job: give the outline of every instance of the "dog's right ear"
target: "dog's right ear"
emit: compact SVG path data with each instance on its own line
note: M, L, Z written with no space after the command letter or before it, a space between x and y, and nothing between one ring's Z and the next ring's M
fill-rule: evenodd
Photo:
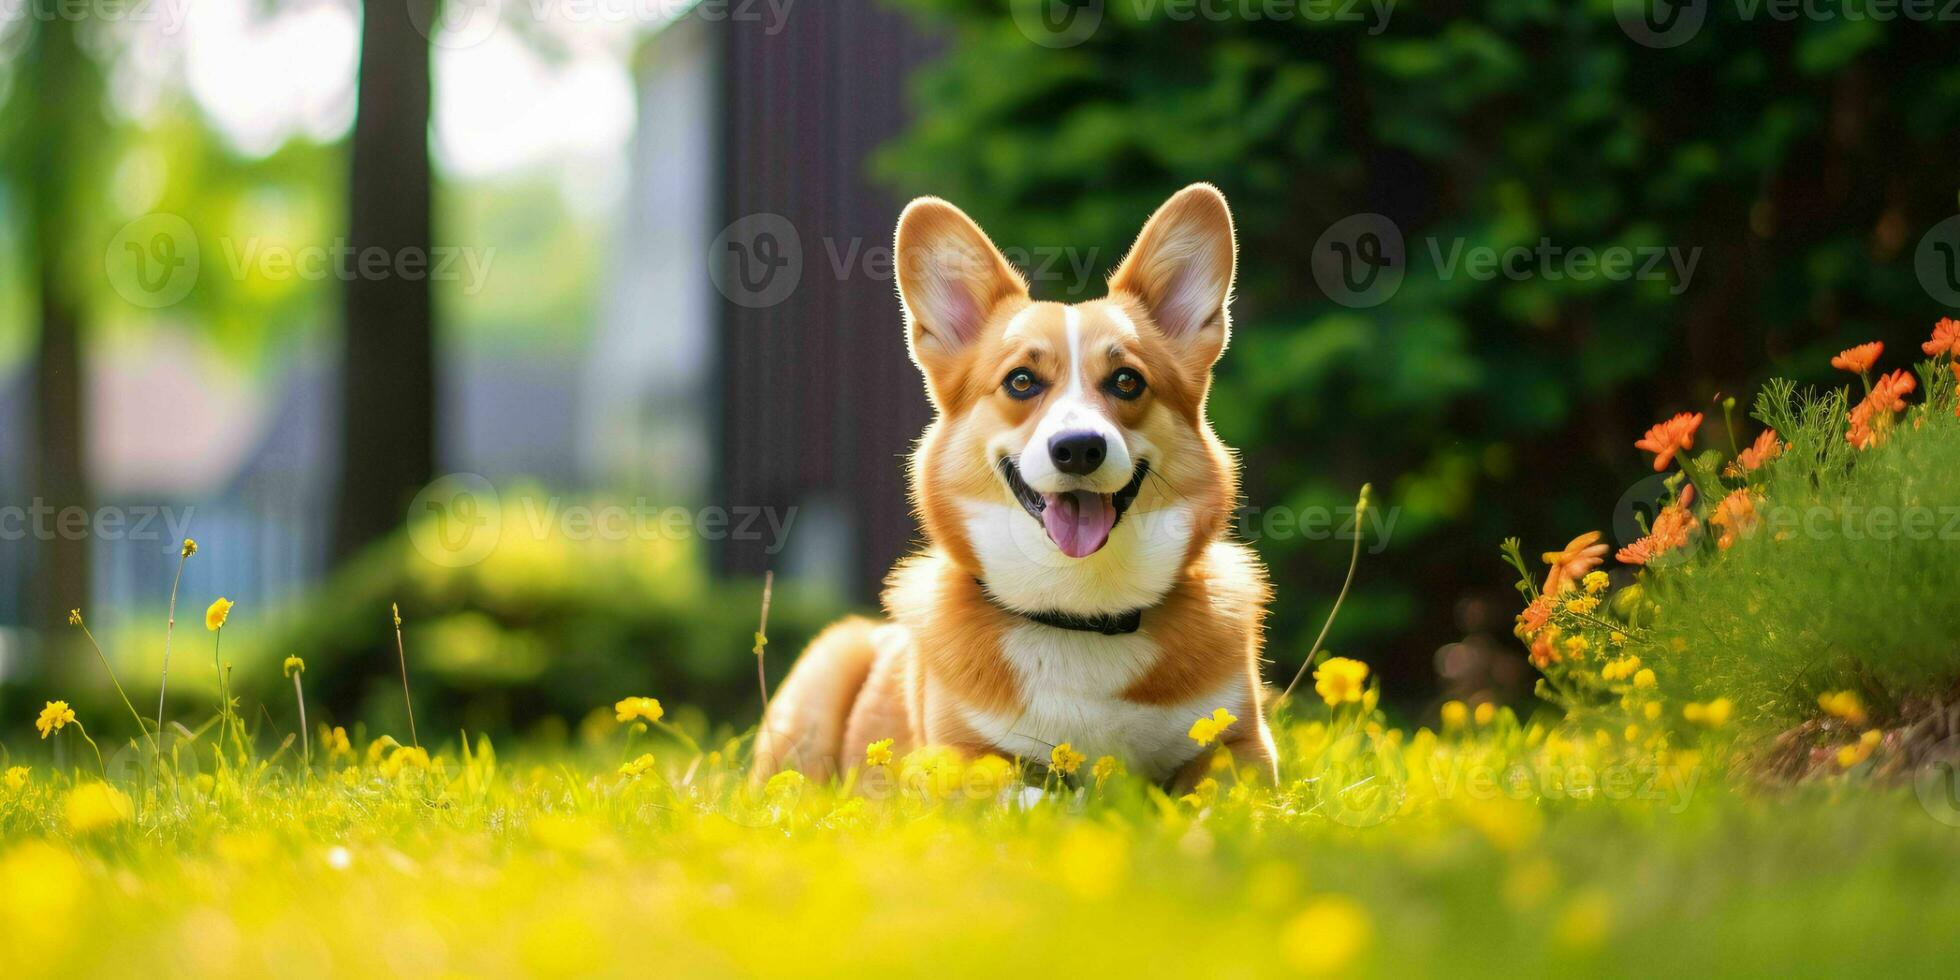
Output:
M936 375L973 342L1001 302L1028 296L1026 284L979 227L957 207L937 198L923 197L909 204L898 221L895 245L896 277L907 320L909 348L916 363L930 376Z

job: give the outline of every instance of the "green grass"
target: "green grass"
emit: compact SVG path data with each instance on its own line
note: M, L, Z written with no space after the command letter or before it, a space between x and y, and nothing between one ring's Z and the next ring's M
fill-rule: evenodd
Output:
M1960 901L1960 831L1936 821L1910 791L1842 783L1769 796L1737 792L1696 753L1655 754L1569 729L1521 728L1501 713L1448 734L1369 737L1360 718L1289 727L1282 789L1236 788L1229 769L1212 799L1178 801L1127 780L1056 782L1034 803L1014 788L936 796L930 788L963 785L930 754L897 764L895 794L871 801L795 782L752 793L722 755L665 754L656 770L630 779L599 755L501 763L486 743L437 755L436 769L338 760L309 774L259 765L130 788L130 812L93 828L67 781L37 768L24 788L0 793L0 971L23 978L143 969L162 975L350 974L975 975L1039 969L1154 976L1222 976L1304 972L1523 974L1575 969L1653 976L1718 970L1770 975L1927 969L1960 953L1960 937L1943 920ZM1674 765L1673 784L1646 782Z

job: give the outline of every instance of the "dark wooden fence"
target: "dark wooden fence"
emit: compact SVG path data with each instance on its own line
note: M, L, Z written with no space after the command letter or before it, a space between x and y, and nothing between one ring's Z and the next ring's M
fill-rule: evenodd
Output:
M777 34L754 22L722 25L725 127L722 146L723 222L747 221L725 245L726 273L762 283L765 253L748 230L784 226L763 214L785 218L801 257L800 279L778 302L774 283L749 296L742 284L724 287L720 305L716 503L733 507L801 508L790 547L830 538L841 543L828 558L848 596L868 601L891 564L918 538L904 491L903 458L928 418L928 403L904 349L901 314L890 273L889 248L900 201L870 181L868 156L906 123L905 81L935 46L899 15L872 0L825 0L795 5ZM715 548L721 571L750 574L781 565L786 556L767 554L768 540L730 540ZM789 243L776 236L776 259ZM745 302L724 299L733 289Z

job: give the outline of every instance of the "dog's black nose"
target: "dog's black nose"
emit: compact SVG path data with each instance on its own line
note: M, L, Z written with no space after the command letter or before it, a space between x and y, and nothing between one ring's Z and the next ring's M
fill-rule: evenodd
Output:
M1101 465L1106 455L1106 441L1102 435L1092 432L1073 432L1056 435L1049 443L1049 451L1054 467L1062 473L1081 476L1091 473Z

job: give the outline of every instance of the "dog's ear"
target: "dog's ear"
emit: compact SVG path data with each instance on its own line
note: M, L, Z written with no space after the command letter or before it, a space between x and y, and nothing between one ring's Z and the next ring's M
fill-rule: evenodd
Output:
M1165 202L1145 224L1130 252L1110 279L1110 292L1126 292L1142 302L1162 336L1186 351L1195 368L1208 369L1225 347L1229 331L1228 307L1235 273L1236 247L1232 217L1223 195L1209 183L1196 183L1185 188Z
M972 219L955 206L938 198L924 197L911 202L898 220L895 244L896 277L907 320L908 342L914 360L930 377L964 351L977 338L990 317L1003 302L1027 296L1027 285Z

